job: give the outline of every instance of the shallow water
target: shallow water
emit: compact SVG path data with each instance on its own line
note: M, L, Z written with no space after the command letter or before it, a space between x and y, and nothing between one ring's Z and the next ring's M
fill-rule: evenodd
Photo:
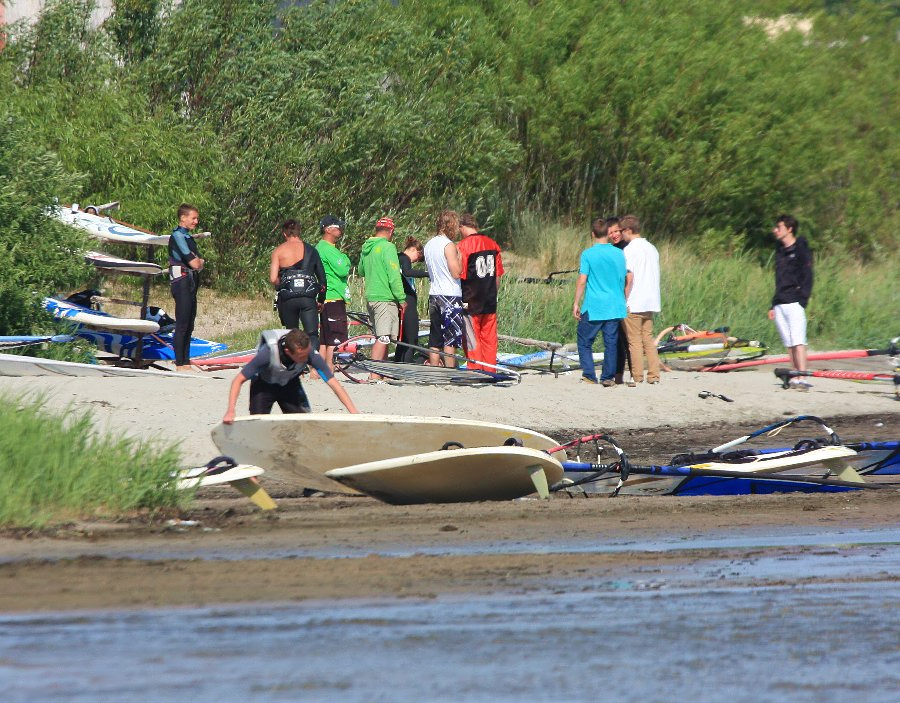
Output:
M894 703L900 690L900 585L900 544L886 531L821 536L792 534L789 546L773 551L747 551L742 557L623 570L615 579L602 581L549 581L524 591L417 599L394 599L0 616L0 686L4 701L271 701L318 700L411 702L426 701L590 701L601 700L666 701L858 701Z

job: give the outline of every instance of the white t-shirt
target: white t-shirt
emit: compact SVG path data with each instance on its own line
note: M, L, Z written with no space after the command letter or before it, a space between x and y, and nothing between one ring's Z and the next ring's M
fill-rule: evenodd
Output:
M424 257L428 272L430 281L429 295L437 295L462 297L461 283L459 279L455 279L451 276L444 249L452 242L446 235L437 235L427 242L424 248Z
M627 305L630 313L661 312L660 279L659 256L657 249L648 241L641 236L632 240L624 249L627 271L633 273L633 282L630 294L627 299Z

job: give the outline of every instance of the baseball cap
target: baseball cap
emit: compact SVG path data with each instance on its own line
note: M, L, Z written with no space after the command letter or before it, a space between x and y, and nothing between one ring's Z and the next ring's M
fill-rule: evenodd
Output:
M375 230L382 229L387 229L391 231L395 230L395 225L393 219L386 217L380 219L376 221L375 226Z
M329 214L322 218L319 224L322 231L329 227L336 226L342 231L343 231L345 227L345 222L333 215Z

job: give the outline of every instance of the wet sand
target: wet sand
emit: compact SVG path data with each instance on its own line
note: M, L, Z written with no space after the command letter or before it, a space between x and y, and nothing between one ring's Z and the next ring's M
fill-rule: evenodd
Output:
M701 547L708 538L756 533L764 546L767 536L789 530L823 531L900 528L900 492L889 490L833 494L726 497L585 498L556 495L550 500L525 499L511 502L391 507L366 497L330 496L302 498L274 492L280 509L264 514L226 489L209 489L176 524L138 519L116 523L76 523L42 535L7 531L0 539L0 611L8 612L286 601L386 596L423 597L462 592L525 591L558 582L611 579L628 570L692 564L767 550L780 554L788 547ZM667 456L673 448L706 447L759 426L749 423L624 431L621 438L640 461ZM832 423L846 440L896 438L897 414L880 415L837 419ZM683 541L683 548L658 551L639 546L660 539ZM553 434L563 439L584 434L579 428Z

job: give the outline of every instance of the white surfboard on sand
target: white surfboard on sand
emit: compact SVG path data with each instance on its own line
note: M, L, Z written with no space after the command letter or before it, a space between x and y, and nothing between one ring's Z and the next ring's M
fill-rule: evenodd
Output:
M144 275L157 275L163 272L162 267L152 262L141 262L124 259L100 252L90 251L84 253L85 260L93 265L97 268L105 271L129 273Z
M325 475L343 484L388 503L397 504L441 503L510 500L537 492L542 498L549 498L549 487L563 479L563 468L560 462L540 450L510 446L453 449L390 459L330 470Z
M153 334L159 331L160 325L155 321L130 318L119 318L99 311L95 311L67 301L55 298L45 298L43 302L44 306L55 318L97 329L115 331L124 331L145 334Z
M240 462L264 467L272 477L288 482L298 488L307 488L333 492L358 493L355 489L336 482L325 476L325 472L332 469L440 450L449 442L459 443L465 448L503 445L509 439L517 440L527 447L544 450L557 446L558 442L546 436L526 429L500 424L442 417L422 417L367 414L312 414L239 416L232 425L218 424L212 431L212 439L221 452Z
M83 229L93 236L109 241L132 244L149 245L167 245L170 235L159 235L104 216L90 214L80 211L74 211L70 208L64 207L55 209L53 214L59 220L65 224ZM191 235L196 239L210 236L210 232L202 232Z
M265 472L261 467L248 465L229 465L231 466L213 467L205 466L180 471L177 476L178 482L177 486L179 490L213 486L227 483L239 491L262 509L267 510L277 508L276 504L255 479Z
M799 473L824 476L829 475L838 480L852 482L863 482L853 463L858 452L843 445L829 445L798 454L793 451L759 455L752 460L740 463L730 462L709 462L685 465L681 468L715 472L720 471L727 474L726 480L736 473L745 474L748 479L773 475L795 476ZM663 495L680 492L692 477L688 476L648 475L633 473L619 489L619 495L636 495L640 496ZM619 476L601 477L580 487L585 493L611 494L618 486ZM584 472L569 472L565 477L576 480L584 476Z
M0 353L0 376L20 377L33 376L46 376L107 377L111 376L130 377L136 377L145 376L150 377L175 376L185 379L210 379L216 377L198 373L182 373L171 371L145 370L104 365L100 364L88 364Z

